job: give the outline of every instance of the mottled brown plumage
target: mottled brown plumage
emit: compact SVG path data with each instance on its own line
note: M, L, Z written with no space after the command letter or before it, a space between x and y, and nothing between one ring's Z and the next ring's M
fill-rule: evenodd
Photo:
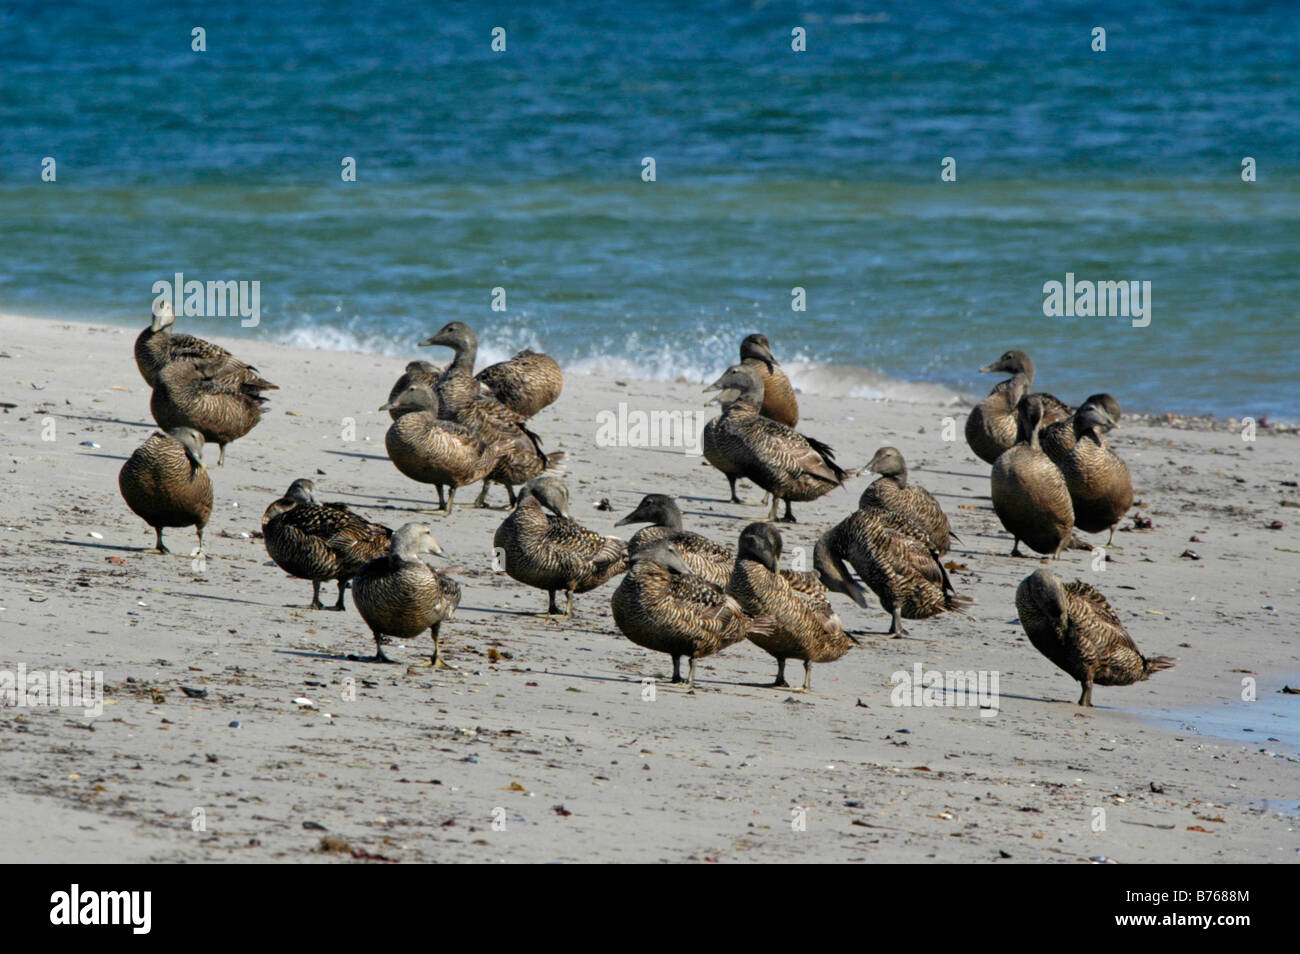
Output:
M1176 661L1170 657L1143 657L1117 614L1098 590L1080 580L1067 584L1043 567L1025 578L1016 591L1016 606L1021 624L1033 646L1082 686L1079 706L1092 706L1093 684L1123 686L1146 680L1152 673L1171 668Z
M154 419L161 428L189 427L201 432L206 440L217 443L220 448L218 467L223 465L226 445L248 433L260 420L266 399L222 374L207 362L182 359L172 361L160 370L151 396L150 407Z
M203 436L194 429L171 428L166 434L155 433L131 455L119 472L119 490L129 508L155 529L157 553L168 553L162 538L163 528L195 526L198 538L198 552L202 552L204 528L211 514L213 503L212 485L202 462Z
M680 510L672 497L660 494L646 495L633 513L616 522L616 526L640 523L651 524L635 533L628 544L629 554L633 555L642 549L662 541L672 542L678 556L692 573L721 588L725 588L734 567L735 554L728 548L694 532L683 530ZM785 569L778 571L795 588L809 595L824 596L826 591L815 573Z
M549 591L548 614L557 614L556 592L565 591L567 599L565 615L572 616L573 595L596 588L627 568L627 543L617 537L603 536L584 527L569 516L567 487L557 477L539 477L526 483L520 493L516 509L503 521L494 534L494 547L503 560L506 573L521 583Z
M376 653L371 662L393 662L383 652L385 637L412 639L428 628L435 644L429 665L444 666L440 648L440 625L452 617L462 596L459 583L430 568L420 557L425 554L444 556L428 525L405 524L393 535L389 552L365 564L353 579L354 601L360 614L370 629L376 644Z
M483 389L472 373L477 353L477 337L463 322L450 322L433 336L421 342L421 346L441 346L451 348L455 357L438 379L435 389L439 404L439 417L469 427L485 443L493 444L507 438L512 440L511 451L502 456L484 484L475 505L484 506L489 483L499 483L506 487L511 504L516 502L514 487L538 476L558 465L561 454L547 455L542 451L540 437L525 426L526 417L509 408Z
M763 401L760 411L764 416L777 421L791 428L796 427L799 419L798 404L794 389L772 353L768 339L763 334L751 334L742 341L740 348L741 364L752 368L759 374L763 384Z
M400 403L400 397L413 386L428 388L432 393L443 369L439 366L430 362L417 360L408 363L403 373L396 381L391 389L386 403L380 410L387 410L394 421L404 414L420 410L420 408Z
M790 502L815 500L844 482L853 473L836 465L832 448L760 414L763 398L763 382L752 368L737 364L729 369L708 390L735 391L736 397L704 428L702 446L705 458L728 477L734 501L736 479L743 476L773 495L768 520L775 519L778 501L786 502L782 522L795 522Z
M939 504L925 488L909 482L906 463L900 451L892 447L882 447L876 451L868 467L869 471L883 475L865 489L859 499L859 509L880 508L896 514L908 520L927 534L931 546L941 555L948 552L952 535L948 519Z
M756 619L743 612L738 602L721 588L694 574L680 556L673 541L664 539L648 544L630 557L630 567L611 597L612 615L619 630L637 645L671 655L673 662L672 683L681 682L680 661L684 655L690 662L687 687L693 689L697 659L711 655L751 635L770 633L774 621L762 615Z
M1070 417L1041 427L1039 436L1041 448L1059 467L1065 457L1075 445L1075 419L1079 412L1090 405L1100 407L1110 421L1117 427L1121 416L1121 408L1117 400L1108 393L1092 394Z
M151 387L156 386L158 373L168 364L179 359L204 362L213 378L227 381L236 387L253 392L279 389L259 375L257 369L237 358L224 348L200 338L183 334L172 334L170 330L176 317L170 303L164 301L154 311L151 324L136 339L134 350L136 362L142 376Z
M846 654L856 641L845 632L838 617L824 598L810 595L795 587L776 570L783 545L779 531L768 524L752 523L741 533L736 562L726 588L727 594L735 598L744 612L754 617L767 616L774 621L769 632L752 632L748 638L777 659L778 671L772 686L788 687L784 674L785 660L791 658L804 660L805 669L804 690L811 690L811 664L836 661Z
M379 410L387 410L396 417L385 436L385 445L391 460L400 472L411 479L436 486L440 509L447 514L451 512L457 488L485 479L497 466L502 457L510 453L514 445L513 437L503 437L492 443L485 442L476 431L462 424L439 418L436 394L427 384L415 382Z
M956 594L929 535L903 516L877 507L869 507L857 511L823 534L814 548L814 565L827 588L848 596L861 606L869 606L865 591L845 566L846 561L879 599L884 610L892 616L889 636L907 635L902 619L926 619L946 611L963 612L971 600Z
M1075 444L1059 463L1059 468L1065 480L1072 502L1075 526L1086 532L1092 533L1110 530L1107 547L1113 542L1115 527L1134 502L1134 494L1128 468L1111 450L1102 435L1104 431L1116 426L1107 412L1099 405L1085 405L1074 417Z
M388 552L393 532L387 527L367 521L340 503L320 503L316 498L314 484L310 479L295 480L283 497L271 504L263 515L262 526L265 547L274 562L289 575L312 581L313 587L312 609L324 609L320 597L321 583L330 580L338 580L338 598L333 610L345 610L344 595L348 582L367 562Z
M1012 556L1023 556L1018 547L1021 540L1036 552L1057 557L1071 542L1074 517L1069 491L1061 472L1040 448L1038 437L1043 412L1042 405L1030 397L1022 398L1018 408L1019 422L1018 442L997 459L991 473L991 492L994 509L1003 525L1014 537Z
M525 418L530 418L557 400L563 388L563 373L557 362L548 355L524 349L508 360L486 367L475 376L477 381L485 387L505 406Z

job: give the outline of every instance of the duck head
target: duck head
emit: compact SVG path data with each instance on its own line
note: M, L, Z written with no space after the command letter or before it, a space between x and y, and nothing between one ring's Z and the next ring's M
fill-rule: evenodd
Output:
M703 390L707 391L733 391L737 393L737 398L758 407L762 406L764 391L763 381L756 370L744 365L734 365L729 368L712 384Z
M641 523L678 530L682 528L681 514L673 498L662 494L650 494L645 496L634 511L614 524L620 526Z
M738 558L751 560L761 563L771 572L776 572L783 545L781 536L778 530L768 523L756 522L747 526L741 533L738 548Z

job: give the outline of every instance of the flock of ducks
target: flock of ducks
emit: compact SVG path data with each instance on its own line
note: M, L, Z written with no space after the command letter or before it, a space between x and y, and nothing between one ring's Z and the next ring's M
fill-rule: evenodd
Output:
M905 635L904 622L965 611L973 601L956 593L942 559L957 538L936 498L910 479L902 452L881 447L864 469L879 476L861 493L857 509L817 538L811 572L780 568L784 540L773 522L795 522L791 503L816 500L859 474L836 463L833 447L800 432L797 396L764 335L751 334L740 343L740 360L710 385L723 409L703 430L703 456L727 479L733 504L738 479L747 479L772 496L767 520L745 525L734 550L683 527L681 512L671 495L649 494L617 526L644 524L629 540L593 532L570 515L563 452L548 452L528 421L562 394L563 373L552 357L526 350L474 374L478 338L464 322L451 322L419 344L450 349L451 363L410 362L381 407L393 418L384 445L402 475L437 488L440 512L450 516L458 488L481 483L475 507L485 507L491 484L505 487L510 509L492 538L500 568L514 580L548 594L547 614L573 615L573 599L621 576L610 600L615 625L632 643L672 657L673 680L693 688L697 661L747 639L776 659L775 686L786 686L786 660L804 663L804 690L811 689L812 665L840 660L859 641L846 632L829 599L838 593L867 608L871 591L891 619L890 636ZM965 436L973 452L990 464L994 510L1015 543L1057 559L1068 548L1093 549L1073 533L1113 531L1134 500L1128 471L1104 438L1119 423L1120 405L1108 394L1094 395L1075 410L1049 394L1031 393L1035 366L1023 351L1010 351L981 371L1009 373L969 415ZM123 465L118 482L126 504L155 530L160 553L164 528L195 526L199 544L212 509L213 487L201 456L206 441L224 447L256 426L273 385L224 348L171 330L175 316L164 302L135 343L136 362L152 393L150 408L160 428ZM375 642L374 662L389 662L383 644L430 631L434 645L429 665L442 666L439 631L460 604L461 586L425 561L444 554L428 525L416 521L393 530L356 514L343 503L321 503L311 480L298 479L263 513L262 530L267 553L286 573L313 583L312 609L322 609L321 585L337 582L336 611L344 611L347 587ZM1091 705L1092 685L1130 685L1174 664L1168 657L1143 657L1103 595L1085 582L1066 583L1044 567L1023 580L1016 593L1017 614L1032 644L1083 687L1078 704Z

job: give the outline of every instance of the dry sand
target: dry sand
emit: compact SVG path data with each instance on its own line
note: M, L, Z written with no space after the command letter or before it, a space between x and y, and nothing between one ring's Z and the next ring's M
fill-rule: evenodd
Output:
M1280 693L1300 677L1298 438L1262 429L1253 443L1230 431L1128 422L1114 437L1153 530L1120 533L1103 572L1086 552L1069 552L1056 570L1094 582L1111 598L1144 653L1178 656L1178 666L1134 687L1095 689L1096 710L1076 708L1077 686L1030 647L1015 619L1014 586L1040 563L1014 558L988 500L988 470L961 441L961 408L802 396L803 431L833 443L843 464L860 467L882 443L902 448L917 481L936 493L964 541L951 553L957 590L978 600L971 614L910 623L911 638L884 639L888 618L834 596L841 617L863 644L838 663L817 667L812 694L766 688L775 662L748 643L702 662L694 694L668 684L669 659L634 646L615 630L608 606L614 583L576 599L576 620L543 620L545 596L492 571L491 539L501 508L425 517L435 493L402 477L385 458L382 402L404 359L223 341L281 386L263 423L229 448L224 469L207 450L217 496L204 569L191 565L192 532L168 531L173 556L151 553L153 533L125 507L115 484L119 466L152 431L147 391L131 359L135 330L1 317L0 376L5 477L0 532L0 668L103 670L106 709L95 719L77 709L7 708L0 712L0 845L10 861L326 861L379 856L402 861L1087 861L1298 861L1297 696ZM313 477L321 494L395 527L416 518L431 522L465 594L457 617L442 630L453 672L348 661L373 649L349 596L346 613L307 611L311 587L271 566L257 533L262 510L299 476ZM761 516L758 490L743 484L747 506L726 503L726 481L701 459L672 448L596 447L598 411L702 409L700 385L570 376L559 402L534 420L549 449L566 449L575 517L605 533L649 491L678 495L689 527L731 544L744 523ZM891 706L891 673L925 669L997 671L1001 693L994 718L973 707ZM796 511L800 524L782 528L789 553L810 555L817 533L852 510L867 477ZM389 649L404 664L427 658L425 638ZM1096 387L1124 396L1123 376L1099 374ZM1241 700L1245 677L1257 680L1257 702ZM956 441L942 440L946 416L956 417ZM445 351L412 348L412 355L446 361ZM659 680L650 702L643 678Z

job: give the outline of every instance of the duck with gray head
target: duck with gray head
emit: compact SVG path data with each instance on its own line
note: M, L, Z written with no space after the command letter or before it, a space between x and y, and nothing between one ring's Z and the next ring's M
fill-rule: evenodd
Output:
M1076 444L1075 419L1082 410L1090 406L1098 407L1114 426L1118 427L1118 423L1121 417L1121 408L1119 403L1112 395L1105 393L1090 395L1069 418L1046 425L1040 431L1040 445L1045 453L1059 466Z
M279 389L275 385L261 378L254 367L237 358L226 349L200 338L184 334L173 334L171 330L176 318L172 305L165 301L153 310L151 323L136 339L134 350L136 362L142 376L151 387L156 386L158 374L169 363L179 360L201 361L207 364L215 378L224 379L236 387L254 392Z
M387 552L392 538L392 530L385 526L369 522L342 503L321 503L316 499L314 483L309 479L303 478L294 481L284 496L271 504L263 515L262 524L264 542L268 555L286 574L313 582L312 610L325 609L320 599L321 583L336 579L338 586L338 598L332 610L345 610L344 595L349 580L369 561Z
M207 441L217 443L220 449L217 467L223 466L226 445L248 433L260 420L267 401L257 390L222 374L220 367L206 360L181 359L172 361L160 370L150 400L151 414L162 429L186 427L199 431Z
M868 466L868 471L882 475L864 490L859 499L859 509L880 508L894 513L910 521L927 535L931 546L941 555L948 552L952 535L948 519L939 504L925 488L909 482L906 462L897 448L887 446L877 450Z
M1086 404L1074 417L1075 444L1058 464L1065 481L1073 504L1075 526L1086 532L1097 533L1109 529L1108 547L1112 544L1116 526L1133 504L1134 493L1128 467L1110 448L1102 435L1105 431L1119 426L1100 404Z
M790 658L803 660L805 669L804 690L811 690L811 668L813 663L833 662L844 656L857 641L845 632L839 618L825 599L796 589L777 570L783 544L779 530L767 523L751 523L741 532L736 561L726 589L727 594L735 598L744 612L753 617L770 617L774 624L764 632L750 632L749 639L777 659L778 671L772 686L789 688L784 675L785 661Z
M526 418L508 407L495 397L485 392L472 373L477 354L477 338L471 327L456 320L447 324L436 334L419 343L423 346L441 346L451 348L455 357L440 376L435 386L441 418L462 424L474 431L486 443L493 444L505 438L514 439L511 451L502 457L483 485L475 506L485 506L489 483L499 483L506 487L511 505L516 503L515 486L559 468L564 456L563 452L548 455L543 452L539 436L524 425Z
M495 531L493 544L507 574L518 582L547 591L549 595L547 615L560 614L555 595L560 591L567 593L566 616L573 616L573 595L594 589L627 569L627 543L617 537L601 535L582 526L569 515L569 497L566 485L557 477L543 476L528 481L520 492L516 508Z
M1080 683L1082 691L1077 705L1092 707L1092 685L1122 686L1144 681L1156 672L1172 668L1177 660L1170 657L1146 657L1142 655L1117 614L1100 591L1081 581L1066 583L1048 569L1042 567L1024 579L1017 589L1015 600L1020 622L1032 645L1058 667Z
M980 369L981 373L1003 372L1010 374L1011 378L994 386L987 398L973 409L965 425L966 442L976 454L987 463L994 463L1001 454L1015 444L1017 429L1016 409L1021 398L1028 393L1034 381L1035 367L1029 356L1021 350L1011 350L1006 352L995 362ZM1072 409L1050 394L1043 394L1044 425L1066 419Z
M198 538L198 553L202 553L204 528L211 514L213 503L212 484L202 461L203 435L192 428L176 427L164 433L155 433L133 453L119 472L119 490L128 507L156 531L156 552L167 553L162 534L163 528L195 526Z
M506 407L525 418L530 418L557 400L563 388L563 373L557 362L548 355L524 349L508 360L486 367L475 376L477 381L489 391Z
M440 628L442 623L452 618L461 598L461 587L457 582L433 569L421 558L425 555L446 557L429 526L410 522L393 534L388 553L365 564L353 579L354 602L360 614L370 629L376 645L376 656L363 660L384 663L394 662L382 650L386 638L413 639L425 630L430 630L434 645L429 666L446 668L440 649Z
M400 396L413 386L425 387L431 391L436 387L436 383L443 369L439 366L430 362L416 360L408 363L404 371L391 388L386 404L379 409L387 410L393 420L397 420L402 415L420 408L405 406L399 403Z
M401 473L418 482L435 485L438 493L439 507L444 514L450 514L457 488L482 480L495 470L502 458L512 452L515 440L513 436L502 437L493 443L485 442L476 431L462 424L439 418L436 393L425 383L414 382L387 404L380 407L396 417L385 435L385 444L390 458Z
M707 460L728 477L734 502L736 479L744 477L770 493L773 497L768 519L776 519L778 501L786 502L782 522L796 522L790 502L816 500L855 474L835 464L833 448L760 414L763 398L763 383L757 372L743 364L730 367L707 391L720 390L734 394L721 415L708 423L703 431L702 450Z
M763 401L760 411L764 416L777 421L791 428L796 427L799 419L798 403L794 390L771 350L769 341L764 334L754 333L743 339L740 346L740 364L753 368L760 376L764 385Z
M611 597L612 616L619 630L637 645L671 655L673 663L672 683L681 683L680 664L682 656L690 660L687 689L694 689L697 660L713 654L751 635L762 635L771 631L774 622L766 616L752 617L744 612L737 601L721 588L696 575L682 558L674 541L664 538L648 543L630 556L630 567Z
M1025 556L1018 548L1022 540L1036 552L1057 558L1071 544L1074 514L1069 491L1061 471L1040 448L1039 435L1044 409L1036 395L1023 397L1018 406L1018 442L998 458L991 471L991 494L995 511L1004 527L1015 538L1011 556Z

